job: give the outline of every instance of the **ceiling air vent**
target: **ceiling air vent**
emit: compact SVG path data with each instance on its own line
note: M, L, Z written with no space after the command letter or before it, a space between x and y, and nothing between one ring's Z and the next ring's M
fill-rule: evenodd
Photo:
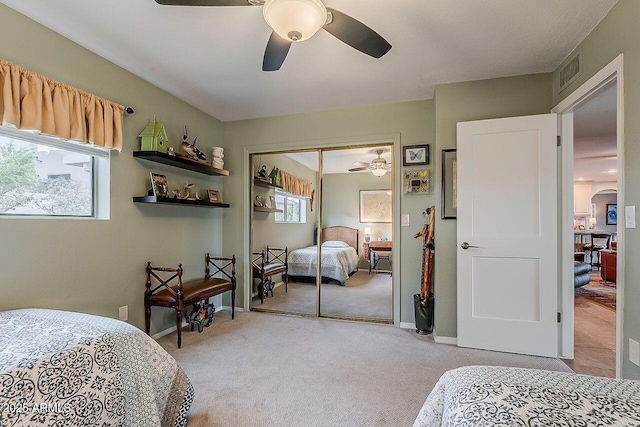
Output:
M559 92L563 91L567 87L574 81L582 74L582 53L578 52L559 72Z

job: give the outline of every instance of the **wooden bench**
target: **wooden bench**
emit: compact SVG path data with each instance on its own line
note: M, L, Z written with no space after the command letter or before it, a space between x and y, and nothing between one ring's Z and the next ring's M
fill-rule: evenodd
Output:
M253 277L261 280L258 286L258 294L262 304L270 290L273 297L273 291L274 283L270 276L281 273L284 274L285 292L288 292L288 247L282 248L272 248L267 245L265 249L260 252L252 253L258 256L252 261L253 269Z
M149 261L146 268L147 277L146 282L146 289L144 298L145 310L145 319L146 333L150 333L151 306L171 308L176 309L176 320L178 339L178 348L181 348L182 318L182 313L185 308L193 304L195 309L195 305L201 301L205 300L231 290L231 299L232 319L234 318L235 310L236 279L235 270L236 259L234 254L231 258L217 257L211 257L208 252L205 257L206 265L204 278L189 279L183 283L182 278L183 273L182 264L179 264L177 268L153 267Z

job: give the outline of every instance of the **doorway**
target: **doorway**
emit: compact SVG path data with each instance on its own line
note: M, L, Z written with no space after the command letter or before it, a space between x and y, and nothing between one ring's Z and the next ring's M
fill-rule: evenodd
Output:
M561 295L562 305L562 346L561 355L577 371L599 375L620 377L622 364L621 344L622 334L621 325L624 289L624 275L617 273L622 271L624 260L624 229L617 219L617 208L624 206L623 155L623 106L622 55L620 55L555 107L552 111L560 114L562 141L562 233L561 243L562 283ZM584 242L578 239L578 235L589 235L588 246L596 233L605 237L595 243L597 248L587 248L584 252L584 259L589 266L589 274L593 280L608 285L608 279L615 278L615 286L610 286L615 292L615 312L597 311L591 306L584 307L584 302L577 289L584 288L575 277L576 244ZM610 348L615 340L614 349L600 348L596 350L593 346L604 347L606 343L599 343L589 338L589 326L584 324L586 310L592 311L586 318L592 319L602 313L609 321L610 325L602 332L592 334L601 337L604 333L613 334L607 344ZM591 198L602 190L617 190L610 203L598 203L598 198ZM614 364L604 369L604 364L598 360L597 351L613 353ZM615 265L615 277L607 276L605 262ZM615 224L610 224L607 218L613 211ZM581 175L592 172L591 180ZM589 366L598 370L588 372ZM611 226L610 231L602 230L607 226Z
M344 148L327 148L250 154L252 215L250 246L254 265L268 248L287 249L287 273L270 277L268 286L261 284L261 278L252 267L250 310L258 311L389 323L393 323L393 315L392 254L383 253L377 269L369 270L369 260L364 254L368 239L384 239L391 244L393 229L393 200L394 176L392 172L393 147L390 143ZM364 222L361 216L361 191L384 193L387 222L379 224ZM275 181L278 170L309 184L312 189L311 198ZM372 174L375 158L381 158L388 165L384 173Z
M618 168L616 124L617 120L616 102L617 84L613 80L595 96L576 108L573 113L574 135L573 144L574 188L574 229L575 261L589 266L589 280L574 280L574 359L566 363L578 373L615 378L616 366L616 337L617 231L617 174Z

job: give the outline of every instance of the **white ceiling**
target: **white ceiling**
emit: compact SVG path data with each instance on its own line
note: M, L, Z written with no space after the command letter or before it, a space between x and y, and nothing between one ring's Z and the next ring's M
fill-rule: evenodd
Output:
M348 173L348 169L356 167L352 163L359 161L368 163L375 158L377 158L376 150L380 149L384 151L381 155L388 163L392 163L392 154L389 146L384 146L372 147L363 147L341 150L331 150L323 152L323 174L329 174ZM287 153L287 156L313 170L318 172L318 156L317 152L299 152L297 153ZM371 173L368 171L353 172L354 173L363 173L361 172Z
M617 181L617 174L616 107L616 84L611 84L610 86L574 111L574 180L601 182Z
M376 60L351 48L324 31L306 41L293 45L281 70L274 72L261 72L263 53L271 31L262 18L261 7L184 7L162 6L151 0L0 0L5 4L221 120L226 121L432 98L436 84L552 71L586 36L618 0L326 0L325 4L362 21L387 39L394 46L386 56Z

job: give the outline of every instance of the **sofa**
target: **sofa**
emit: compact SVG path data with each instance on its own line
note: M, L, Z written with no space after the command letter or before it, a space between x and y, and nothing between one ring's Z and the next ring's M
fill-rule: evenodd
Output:
M591 265L584 262L574 261L574 289L585 285L589 283L591 279L590 277Z

